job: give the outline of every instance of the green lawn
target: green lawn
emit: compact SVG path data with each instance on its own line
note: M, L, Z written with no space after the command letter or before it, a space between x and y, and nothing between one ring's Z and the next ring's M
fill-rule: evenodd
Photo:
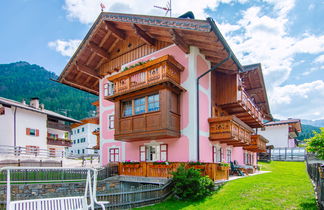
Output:
M171 199L153 206L144 207L143 209L197 209L241 209L317 209L312 185L306 171L305 163L297 162L274 162L270 163L262 163L262 170L273 172L244 178L231 181L224 185L220 190L204 200L199 202L187 202Z

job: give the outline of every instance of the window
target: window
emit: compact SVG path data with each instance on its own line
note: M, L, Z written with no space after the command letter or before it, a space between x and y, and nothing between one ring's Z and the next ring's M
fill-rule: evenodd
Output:
M119 148L110 148L109 151L109 161L112 162L118 162L119 160Z
M77 133L80 133L80 129L77 129Z
M123 102L123 115L124 117L131 116L132 114L132 101L125 101L127 102Z
M77 143L80 143L80 139L77 139Z
M155 95L148 96L148 112L154 111L158 111L160 109L159 98L159 94L155 94Z
M166 144L163 144L159 145L151 145L143 146L145 145L140 146L139 150L140 154L140 161L167 161L168 159L168 145Z
M76 140L75 141L74 139L73 144L76 144Z
M114 115L109 115L108 118L108 123L109 125L108 124L109 129L114 129Z
M82 149L82 153L84 154L85 153L85 149Z
M39 136L39 130L37 129L26 128L26 135L33 136Z
M222 148L219 146L213 146L213 155L214 153L213 158L214 162L222 162L222 154L223 156L222 152Z
M104 96L110 96L114 94L114 84L112 83L107 83L105 84L104 85Z
M265 131L266 129L267 128L263 127L262 126L261 131Z
M85 130L83 126L82 128L82 132L86 131Z
M226 161L229 162L231 161L231 157L232 151L231 149L227 149L226 156L227 156Z
M139 98L134 100L134 110L135 114L140 114L145 113L145 97L141 98Z

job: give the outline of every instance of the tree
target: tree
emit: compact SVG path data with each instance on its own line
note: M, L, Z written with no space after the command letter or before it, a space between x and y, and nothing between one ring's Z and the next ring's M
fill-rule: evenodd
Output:
M321 131L319 132L314 131L314 137L310 138L306 140L306 149L308 152L312 152L316 154L317 157L324 160L324 128L320 128Z

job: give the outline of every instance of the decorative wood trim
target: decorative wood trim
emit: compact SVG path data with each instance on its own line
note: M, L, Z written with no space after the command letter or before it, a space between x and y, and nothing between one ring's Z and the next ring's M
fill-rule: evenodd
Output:
M136 34L140 36L144 42L145 42L150 45L155 46L156 42L157 42L156 39L153 38L147 33L138 26L139 25L133 24L133 28L135 29Z
M96 95L99 95L99 92L90 88L84 87L86 86L82 86L78 84L77 84L74 82L69 81L65 79L62 79L62 83L76 88L81 90L89 92Z
M125 40L127 36L126 37L126 33L123 30L116 28L114 24L108 21L104 21L105 24L108 30L110 30L112 33L113 34L118 38L122 40Z
M189 54L190 52L190 48L189 46L177 32L175 29L170 29L170 33L172 37L173 42L186 54Z

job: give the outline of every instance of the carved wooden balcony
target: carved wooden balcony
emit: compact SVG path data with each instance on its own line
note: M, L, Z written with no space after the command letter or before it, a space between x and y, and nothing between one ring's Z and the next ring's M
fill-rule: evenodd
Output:
M244 149L249 151L261 153L262 152L266 152L266 143L270 142L261 135L252 135L251 138L251 144L248 146L243 147Z
M72 141L68 139L64 139L58 138L47 137L47 144L50 145L60 146L71 147L72 145Z
M161 57L144 63L123 71L124 72L119 73L108 78L112 85L109 86L111 90L107 90L105 94L105 99L113 101L116 97L140 90L163 83L168 83L172 85L177 87L182 90L183 89L180 85L180 72L184 70L184 67L176 61L171 55L166 55Z
M209 137L211 141L217 141L221 143L225 143L229 145L238 146L236 147L242 146L246 146L250 144L251 140L251 135L253 131L249 126L236 117L232 115L228 116L216 117L210 118L208 119L210 127L210 137Z
M47 121L47 128L58 129L58 130L71 131L70 125L66 125L61 123L49 121Z

